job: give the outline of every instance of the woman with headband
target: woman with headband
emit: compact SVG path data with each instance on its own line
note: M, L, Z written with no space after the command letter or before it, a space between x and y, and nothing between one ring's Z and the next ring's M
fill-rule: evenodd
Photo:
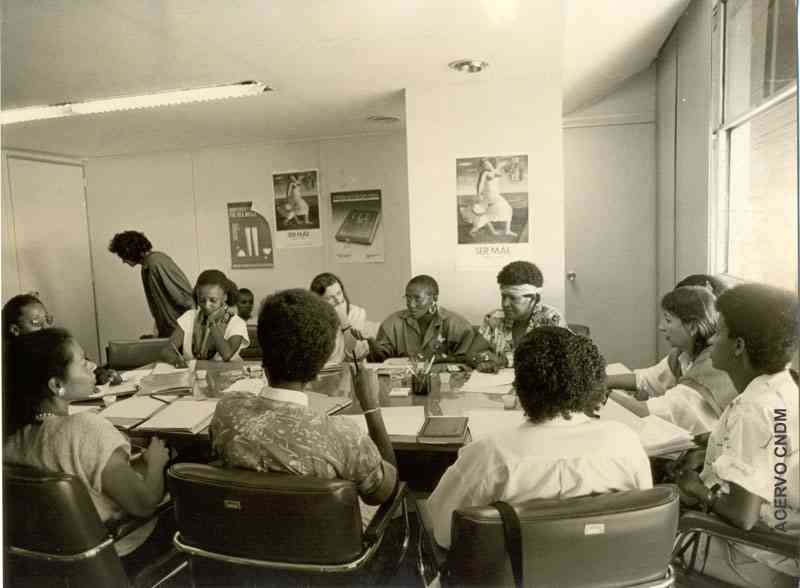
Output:
M524 335L537 327L546 326L568 327L566 321L558 310L541 302L540 290L543 285L543 275L535 264L525 261L514 261L502 268L497 277L501 298L501 308L486 315L479 332L491 345L495 358L491 353L485 352L472 358L472 363L481 371L492 371L492 364L497 363L501 366L511 367L513 363L513 351Z

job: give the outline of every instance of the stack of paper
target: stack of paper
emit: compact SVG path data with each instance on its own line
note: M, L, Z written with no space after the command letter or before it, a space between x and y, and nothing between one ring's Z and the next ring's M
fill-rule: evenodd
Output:
M464 415L468 417L468 425L471 435L472 440L475 441L490 436L490 435L515 428L525 422L526 418L523 412L518 410L491 410L480 409L465 411Z
M511 393L515 377L513 368L505 368L495 374L473 371L469 378L461 388L461 392L477 392L487 394L498 394L502 395Z
M99 413L110 421L116 426L122 428L130 428L140 423L168 404L163 401L155 398L145 396L140 396L116 402Z
M620 422L632 428L639 436L648 455L653 456L676 452L695 447L692 438L689 432L655 415L650 415L644 418L639 417L609 397L605 406L598 412L601 419Z
M416 436L420 430L425 421L425 414L423 406L412 406L408 407L382 407L381 413L387 432L390 436ZM367 431L366 421L364 415L340 415L344 418L346 418L357 424L363 431Z
M206 427L212 419L216 406L216 401L212 400L177 400L169 405L136 428L137 431L156 431L197 433Z

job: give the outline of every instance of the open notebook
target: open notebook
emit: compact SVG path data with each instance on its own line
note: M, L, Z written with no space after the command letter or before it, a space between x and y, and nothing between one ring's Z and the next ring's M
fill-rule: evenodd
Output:
M646 451L650 456L663 455L689 449L695 446L689 432L655 415L649 415L643 418L639 417L609 397L606 404L599 412L600 418L620 422L632 428L639 436Z
M118 428L129 429L134 427L158 411L164 409L168 403L152 396L139 396L116 402L104 409L99 414L107 419Z
M204 429L212 420L216 406L216 400L190 400L176 400L155 414L135 429L139 431L154 431L196 433Z

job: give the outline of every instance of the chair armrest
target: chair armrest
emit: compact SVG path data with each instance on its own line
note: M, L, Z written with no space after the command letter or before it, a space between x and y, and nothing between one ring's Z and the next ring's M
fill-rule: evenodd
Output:
M427 499L419 499L415 501L415 506L420 522L420 539L425 541L429 552L433 556L437 571L443 570L447 559L448 551L437 544L434 537L433 522L427 504Z
M698 531L727 540L780 554L790 558L800 558L800 543L796 535L770 529L760 524L748 531L736 527L716 516L693 511L688 511L681 516L679 523L679 530L681 534L693 531Z
M119 540L141 527L150 522L153 518L157 519L166 514L171 512L174 508L174 502L170 499L159 504L152 516L144 518L131 516L127 516L117 521L110 522L106 524L115 541Z
M403 482L399 482L396 490L392 498L381 505L363 534L364 538L369 542L375 541L378 538L385 532L394 515L402 505L407 493L407 485Z

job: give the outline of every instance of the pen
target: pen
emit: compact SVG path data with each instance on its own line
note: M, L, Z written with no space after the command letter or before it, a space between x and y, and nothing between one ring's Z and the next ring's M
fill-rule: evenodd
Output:
M178 358L178 360L176 363L176 367L188 367L182 356L182 355L175 345L172 341L170 341L170 345L172 349Z

